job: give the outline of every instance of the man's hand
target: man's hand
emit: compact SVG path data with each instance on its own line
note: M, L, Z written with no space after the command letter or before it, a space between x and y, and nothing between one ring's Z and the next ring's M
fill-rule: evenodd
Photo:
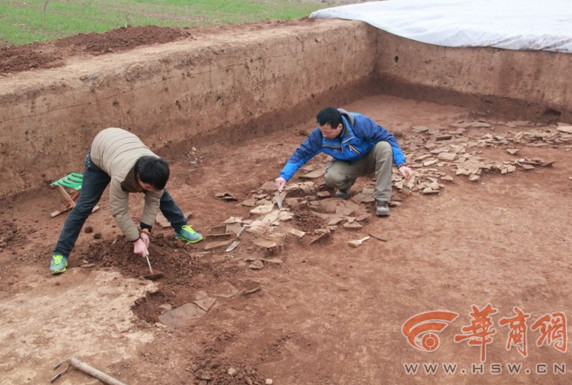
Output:
M145 244L145 245L148 249L150 243L150 239L148 233L149 232L142 231L140 234L140 238L142 239Z
M281 177L277 177L275 181L276 186L279 192L283 191L284 187L285 189L286 183L287 183L285 179Z
M148 253L148 249L146 244L142 237L135 241L134 244L134 253L143 257L144 257L149 254Z
M400 174L403 176L406 181L407 181L413 176L413 172L412 169L406 166L400 166L399 169Z

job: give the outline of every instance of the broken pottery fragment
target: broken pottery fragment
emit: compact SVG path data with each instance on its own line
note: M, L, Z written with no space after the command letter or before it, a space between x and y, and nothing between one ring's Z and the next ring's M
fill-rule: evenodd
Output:
M249 267L250 269L255 270L259 270L264 268L264 265L262 261L260 260L256 260L250 264Z
M303 238L306 233L303 231L296 229L291 229L287 232L299 238Z
M206 245L205 244L204 250L207 251L219 248L225 247L230 243L227 241L219 241L215 242L211 242Z
M224 192L220 193L216 193L215 196L216 198L229 201L238 201L236 200L238 199L228 192Z
M250 210L250 213L255 215L266 214L270 213L273 209L274 205L272 204L265 204L267 205L263 205L255 207L254 209Z

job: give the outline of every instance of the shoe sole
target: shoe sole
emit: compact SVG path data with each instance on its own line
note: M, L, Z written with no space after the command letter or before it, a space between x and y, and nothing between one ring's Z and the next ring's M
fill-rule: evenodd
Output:
M58 275L63 273L67 271L67 268L62 269L64 270L50 270L51 275Z
M195 244L200 242L205 239L204 238L204 237L201 238L195 241L192 241L186 240L177 236L176 238L179 240L180 240L188 244Z

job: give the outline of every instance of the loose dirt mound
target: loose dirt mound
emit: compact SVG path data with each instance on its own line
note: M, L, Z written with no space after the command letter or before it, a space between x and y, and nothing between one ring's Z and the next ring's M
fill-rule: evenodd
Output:
M167 28L151 26L130 27L113 30L101 34L95 33L81 34L71 37L58 40L52 43L41 44L37 43L21 46L9 46L0 48L0 73L20 72L32 69L43 69L63 66L66 57L82 54L100 55L108 53L125 51L141 45L160 44L191 37L191 30L180 28Z
M132 27L126 27L108 31L104 33L93 33L81 34L47 43L35 43L22 46L0 45L0 73L14 73L31 70L54 68L63 66L68 58L75 56L88 55L95 56L126 51L141 46L166 43L183 39L205 35L231 31L252 30L258 30L270 28L280 25L294 25L313 21L308 19L296 21L267 21L256 23L240 25L227 25L215 27L180 28L150 26Z
M131 27L115 29L102 34L95 33L81 34L64 39L58 40L54 44L57 48L66 49L70 49L74 52L81 53L87 53L95 55L124 51L141 45L160 44L190 37L191 33L189 29L158 27L154 26L145 26L141 27Z

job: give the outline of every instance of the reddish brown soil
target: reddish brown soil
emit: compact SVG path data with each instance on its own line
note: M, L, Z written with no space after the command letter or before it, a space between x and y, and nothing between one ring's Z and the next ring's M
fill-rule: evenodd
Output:
M90 217L71 257L69 272L56 278L47 275L50 254L66 216L51 219L48 214L63 203L56 191L46 188L0 201L0 338L0 371L8 373L0 384L47 383L53 374L52 366L69 355L78 355L129 384L264 384L268 378L275 384L458 384L568 384L572 360L549 345L535 346L537 335L530 333L527 359L505 348L507 333L497 322L516 306L531 314L531 323L546 312L572 313L572 296L569 291L572 176L572 153L570 143L553 143L540 147L536 141L474 148L479 157L496 161L513 161L521 157L554 160L554 165L504 175L486 171L476 183L458 176L437 195L394 195L403 204L393 209L391 218L371 218L362 230L352 231L338 227L326 240L315 243L286 236L283 246L271 255L254 245L255 235L246 232L239 247L229 254L219 249L204 255L204 244L183 245L174 239L171 229L154 228L150 250L153 267L166 275L157 282L157 289L140 298L133 287L149 284L137 278L148 272L145 261L135 256L108 213L106 195L100 203L102 209ZM171 162L170 192L184 210L192 210L191 224L205 234L230 216L249 218L249 209L239 203L254 195L263 183L274 179L286 160L315 121L309 115L307 123L261 137L247 137L237 143L232 132L213 141L187 142L157 151ZM459 121L487 120L493 128L469 128L461 136L476 140L486 134L502 136L532 130L553 130L553 117L540 123L523 121L517 110L501 116L488 112L380 95L356 100L344 108L365 113L397 134L406 153L422 150L428 136L410 129L417 124L444 131ZM161 29L146 27L77 36L50 44L0 48L0 74L61 65L73 55L96 55L195 36L205 30ZM471 305L485 306L488 302L500 310L494 320L498 333L487 349L487 364L519 362L532 369L537 363L567 363L568 374L499 375L408 375L404 374L404 362L457 362L465 367L479 363L478 348L452 342L470 320ZM417 351L408 344L400 328L414 314L437 309L458 312L460 317L441 334L441 349L431 354ZM220 298L203 317L180 328L164 328L157 320L168 310L222 290L229 283L238 291L234 296ZM98 327L121 309L117 308L81 323L89 291L97 293L92 305L103 308L125 291L137 320L121 330L111 328L93 343ZM307 206L299 207L289 225L311 233L326 223ZM262 270L250 270L248 260L267 256L282 258L282 265L266 264ZM74 309L70 316L47 331L26 326L28 321L47 325L70 308ZM388 241L369 240L355 250L346 241L361 238L371 231L384 236ZM94 383L80 373L68 373L67 383L88 384ZM214 198L217 192L231 192L239 202L228 202ZM67 302L49 302L68 289L75 295ZM132 212L136 217L143 206L139 196L132 199ZM276 21L241 27L224 27L262 29L276 25ZM371 185L371 179L360 178L353 193ZM453 176L451 166L431 166ZM311 164L322 167L327 158L319 156ZM509 147L519 148L518 156L506 154ZM112 272L120 272L121 278L102 279ZM11 319L17 308L25 310L24 315ZM32 300L48 295L40 306ZM47 313L40 312L41 305L48 306ZM361 207L372 212L372 205Z
M283 265L266 264L262 270L250 270L246 259L268 256L253 244L255 236L245 232L240 246L232 253L221 251L202 254L204 244L183 245L176 241L171 230L155 228L150 249L153 266L164 273L156 292L136 301L132 311L139 317L134 330L153 334L153 342L140 344L135 355L123 355L121 362L112 364L92 345L92 363L131 384L264 384L268 378L275 384L363 384L376 383L401 384L404 378L425 384L456 383L465 378L468 384L496 383L497 375L404 375L403 362L458 362L463 365L478 364L478 348L453 343L453 335L470 322L471 305L485 306L488 302L500 310L494 322L499 333L487 350L487 362L522 362L530 367L543 362L572 364L570 357L548 346L536 347L536 334L529 337L530 356L523 360L513 351L505 351L506 330L497 325L499 317L510 315L514 306L521 306L534 320L544 313L562 311L572 315L572 297L568 289L570 246L571 169L572 153L566 143L537 147L524 143L517 145L520 157L554 160L553 166L508 174L484 173L476 184L458 176L436 196L424 196L417 192L410 196L394 195L403 202L387 219L372 218L362 230L352 231L338 227L326 241L313 244L287 236L284 247L271 256L283 259ZM50 253L66 215L51 220L48 214L62 203L56 191L47 189L6 199L0 206L1 260L0 281L1 301L25 297L37 285L62 289L77 284L77 274L120 271L125 280L147 273L146 263L134 255L108 215L106 197L101 201L102 209L87 220L93 232L83 232L71 258L69 272L57 278L46 276ZM305 125L238 143L212 143L165 154L172 166L171 192L183 210L192 210L191 223L203 233L231 216L249 217L249 208L239 204L253 195L264 182L274 179L290 153L302 139L298 132L312 126L312 118ZM415 124L441 129L461 120L475 121L473 110L384 96L359 99L345 108L366 113L397 133L406 152L421 148L428 136L410 130ZM439 309L457 312L460 318L441 334L441 349L430 354L413 350L401 333L401 325L414 314ZM154 327L167 306L174 308L193 301L202 293L214 293L228 282L240 292L231 298L218 297L216 304L203 318L177 329ZM478 117L492 124L492 129L468 129L462 136L476 140L486 134L501 135L550 127L529 122L512 123L479 113ZM566 384L568 375L510 376L504 373L502 378L515 384ZM322 220L302 205L290 225L310 232L324 225ZM516 159L504 151L513 144L479 148L479 156L496 161ZM387 242L369 240L356 250L346 243L373 231L388 238ZM37 362L36 379L49 379L55 359L48 357ZM216 192L231 192L239 202L216 200ZM27 348L48 351L50 347L35 340ZM372 183L368 178L360 178L354 191ZM82 374L71 374L75 383L88 384ZM139 212L143 202L132 198L134 215ZM115 279L107 287L123 288L122 279ZM322 166L327 158L319 156L311 164ZM82 331L71 324L63 333ZM449 167L436 167L453 176Z

